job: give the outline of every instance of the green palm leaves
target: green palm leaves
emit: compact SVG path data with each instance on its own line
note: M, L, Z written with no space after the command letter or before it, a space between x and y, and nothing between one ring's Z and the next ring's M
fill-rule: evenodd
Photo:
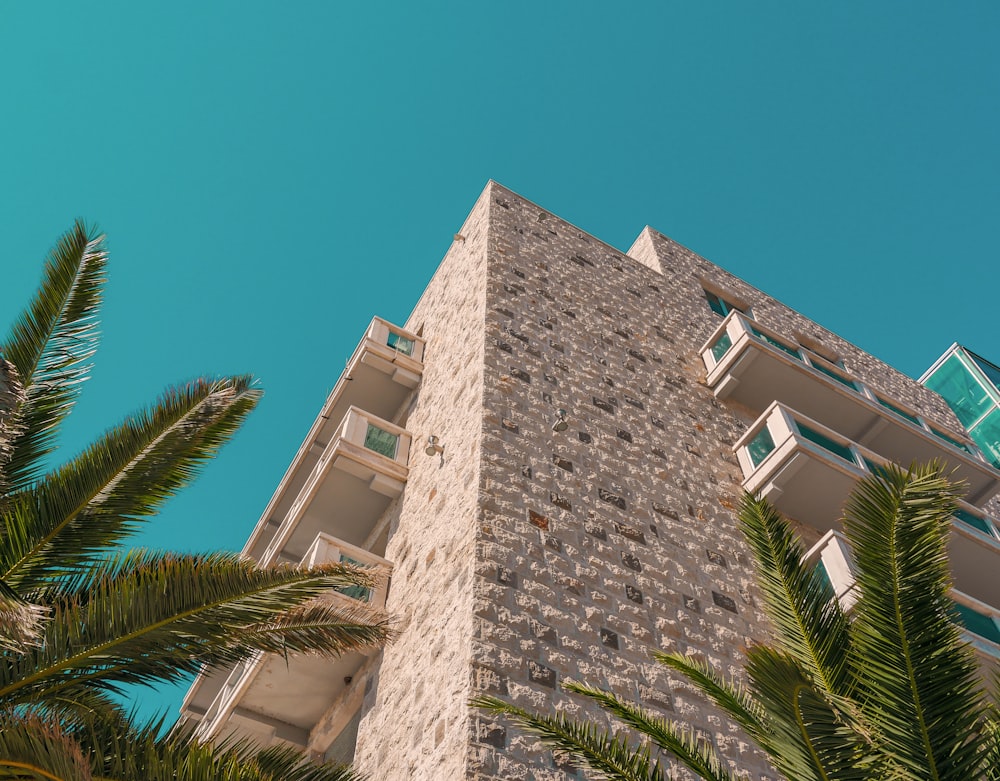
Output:
M756 560L759 589L774 631L774 643L748 649L745 684L719 678L712 669L694 659L676 654L655 653L657 661L681 673L752 738L782 775L794 781L866 781L874 779L956 781L997 777L998 729L993 708L981 690L973 651L961 639L950 597L947 540L959 488L947 480L936 465L905 470L892 467L860 483L846 509L844 531L853 555L855 600L848 614L817 570L803 561L804 550L788 524L766 501L745 496L740 512L741 525ZM599 690L572 684L566 689L592 699L641 738L631 742L561 718L535 715L495 698L481 697L474 704L508 717L578 763L596 770L601 777L623 781L663 781L671 775L652 760L669 757L704 778L722 781L736 776L712 747L699 744L687 727L661 718Z
M182 729L162 737L160 725L135 725L111 696L127 685L177 681L210 665L235 663L257 652L337 654L385 642L385 618L361 605L348 609L319 598L332 589L373 586L373 576L365 570L338 564L307 570L294 567L264 568L231 554L187 555L123 550L119 547L174 494L188 484L238 429L261 397L250 376L200 379L167 391L155 404L125 419L71 461L46 473L44 458L54 450L61 422L71 411L97 345L97 319L107 259L103 239L78 223L51 252L37 293L0 349L0 692L0 779L185 779L349 781L358 777L347 769L310 764L297 752L238 744L216 747L200 743Z

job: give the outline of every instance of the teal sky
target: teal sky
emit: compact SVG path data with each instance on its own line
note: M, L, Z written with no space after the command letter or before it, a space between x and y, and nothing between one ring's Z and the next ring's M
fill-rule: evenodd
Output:
M246 427L197 484L168 506L140 543L187 550L239 549L373 314L402 323L489 177L624 251L647 223L915 377L955 340L1000 362L995 296L999 273L995 233L1000 202L1000 4L993 2L732 2L276 3L160 3L0 3L0 227L5 242L0 307L8 324L36 286L45 252L78 215L106 230L111 254L102 351L64 440L67 455L166 386L202 374L253 372L267 397ZM175 707L179 696L142 694L143 708Z

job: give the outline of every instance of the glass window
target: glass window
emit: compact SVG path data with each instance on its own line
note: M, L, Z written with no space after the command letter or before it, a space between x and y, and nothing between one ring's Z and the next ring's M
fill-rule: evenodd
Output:
M958 614L961 624L969 631L992 642L1000 644L1000 632L995 622L991 617L978 612L964 605L955 602L954 606Z
M364 447L373 451L394 459L396 455L398 443L398 436L373 425L369 424L367 430L364 443Z
M796 424L802 436L808 440L849 462L856 463L853 453L849 447L843 444L837 442L824 434L796 420Z
M824 365L818 359L810 362L813 367L822 373L856 392L857 388L853 381L844 376L838 372Z
M931 432L938 438L958 448L959 449L969 453L973 453L970 447L961 441L957 440L932 426L929 426Z
M953 354L925 381L925 385L940 394L954 411L962 424L967 428L980 419L994 404L988 392L964 363L958 354Z
M705 295L711 309L716 313L724 317L733 311L739 311L748 316L752 316L749 311L730 302L718 295L707 290L704 290Z
M993 532L989 523L984 519L957 507L953 514L956 519L976 529L985 533L990 536L993 536Z
M775 449L774 441L766 424L761 430L747 445L747 451L751 461L754 466L759 466L762 461Z
M346 586L335 589L344 595L360 601L368 602L370 599L371 590L362 586ZM342 553L340 559L340 563L358 566L364 566L364 563L356 560Z
M712 354L717 364L733 344L728 332L724 332L714 344L711 349Z
M403 354L410 356L413 352L414 345L414 341L390 331L387 341L388 346Z
M919 420L916 416L906 412L897 406L881 397L876 395L876 398L881 405L907 420L917 425L921 425Z
M985 376L999 391L1000 389L1000 368L983 358L967 350L970 357Z
M775 347L800 360L802 360L798 350L783 342L755 328L750 329L757 338Z
M1000 407L986 415L970 432L971 437L982 450L990 462L1000 469Z

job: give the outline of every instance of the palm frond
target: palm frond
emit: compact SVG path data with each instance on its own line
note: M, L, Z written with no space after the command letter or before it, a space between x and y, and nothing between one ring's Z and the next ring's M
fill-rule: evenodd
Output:
M799 781L865 781L871 778L868 745L858 731L850 712L842 710L831 700L794 655L767 646L755 646L748 651L747 672L755 699L766 715L768 731L759 742L775 767L787 777Z
M6 712L0 713L0 779L43 779L47 781L91 781L90 765L79 744L55 721L28 714Z
M0 354L0 507L8 491L7 481L5 475L5 468L12 451L14 441L23 428L19 423L17 412L24 400L24 392L13 364L7 361Z
M621 699L612 693L577 683L566 683L564 689L585 696L596 702L606 711L640 735L650 740L690 770L708 781L733 781L734 777L725 768L721 759L711 744L705 745L694 731L669 720L659 718L645 710Z
M371 571L340 564L329 564L309 570L294 568L261 569L246 559L224 554L201 556L137 552L112 557L86 576L82 574L62 586L62 597L53 602L51 619L45 625L42 645L15 656L0 668L0 702L27 703L93 689L116 691L122 685L179 680L204 666L235 662L257 651L290 653L311 652L335 656L352 649L381 645L390 635L386 616L354 601L321 599L332 590L357 586L372 587L376 578Z
M0 548L0 575L14 588L25 593L87 566L106 549L120 543L143 520L154 514L161 504L194 479L200 469L235 432L261 396L248 376L199 381L168 391L153 408L131 416L67 464L31 488L11 496L0 514L6 544Z
M666 769L651 759L648 744L636 747L620 737L612 735L591 724L574 722L562 715L546 716L532 713L495 697L481 696L471 700L471 705L508 718L526 731L539 737L546 746L559 754L572 766L589 768L601 778L616 781L669 781Z
M984 715L974 652L961 640L949 594L951 581L947 555L947 540L959 487L949 482L936 464L907 471L891 466L861 483L846 508L845 529L854 551L858 598L853 609L854 663L860 688L858 699L886 754L893 756L900 779L974 779L982 762L981 745L974 739Z
M88 376L90 356L95 352L99 335L97 313L100 304L107 256L102 235L97 235L78 222L63 236L47 258L42 281L32 301L14 322L9 339L0 347L0 353L15 366L26 397L17 409L16 418L19 430L13 441L13 450L3 469L9 486L14 490L26 487L41 474L41 460L54 449L54 439L60 423L72 408L80 385Z
M656 660L680 673L704 695L710 699L749 735L759 743L765 740L768 732L764 711L742 684L733 680L720 680L714 670L706 664L690 657L679 654L654 651L653 655Z
M0 651L22 651L40 641L43 620L47 617L48 609L41 605L31 603L23 599L6 583L0 580Z
M797 659L803 670L829 693L838 696L846 696L850 690L849 645L848 621L842 607L816 569L803 564L804 550L788 522L764 499L745 494L739 512L740 527L755 557L757 581L763 597L764 609L772 623L781 647Z

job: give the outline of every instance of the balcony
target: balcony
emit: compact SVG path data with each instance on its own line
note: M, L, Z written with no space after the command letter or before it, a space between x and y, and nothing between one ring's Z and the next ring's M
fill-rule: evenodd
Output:
M364 547L390 502L401 494L408 475L408 455L411 437L407 431L365 411L351 406L333 432L331 440L324 445L312 470L281 523L274 526L264 548L262 537L256 548L263 548L258 559L266 565L281 561L300 561L319 533L332 533L349 544Z
M823 532L840 529L843 508L857 481L888 461L881 456L860 446L821 424L775 402L736 444L737 457L745 477L743 486L748 492L763 495L783 514ZM971 504L960 502L956 511L949 547L956 588L989 604L1000 605L1000 580L994 576L1000 561L1000 530L993 518Z
M956 587L950 591L964 639L973 647L983 660L993 663L1000 659L1000 612L990 604L975 598L961 590L956 576ZM856 601L853 560L845 538L839 532L830 531L804 556L806 563L814 563L820 570L845 609L849 611Z
M245 553L260 560L277 527L286 517L329 442L335 437L341 421L351 407L358 407L386 420L395 419L406 400L421 381L425 343L423 339L380 318L374 318L359 343L269 503L244 549Z
M264 746L280 742L305 748L311 730L325 713L330 702L349 688L351 682L370 654L352 652L336 659L306 655L290 657L258 654L228 670L199 675L180 708L184 716L198 721L197 735L205 740L228 737L249 738ZM372 568L380 575L378 584L372 589L353 587L330 592L321 598L354 611L363 604L379 611L384 608L391 563L380 557L322 532L317 535L300 563L309 566L331 562L346 562Z
M962 435L947 433L932 425L897 401L876 393L845 370L737 312L733 312L726 318L701 351L708 372L706 382L718 398L737 403L758 414L774 401L778 401L866 448L900 464L940 460L968 483L968 500L975 505L982 505L1000 489L1000 474L987 463L973 443Z

